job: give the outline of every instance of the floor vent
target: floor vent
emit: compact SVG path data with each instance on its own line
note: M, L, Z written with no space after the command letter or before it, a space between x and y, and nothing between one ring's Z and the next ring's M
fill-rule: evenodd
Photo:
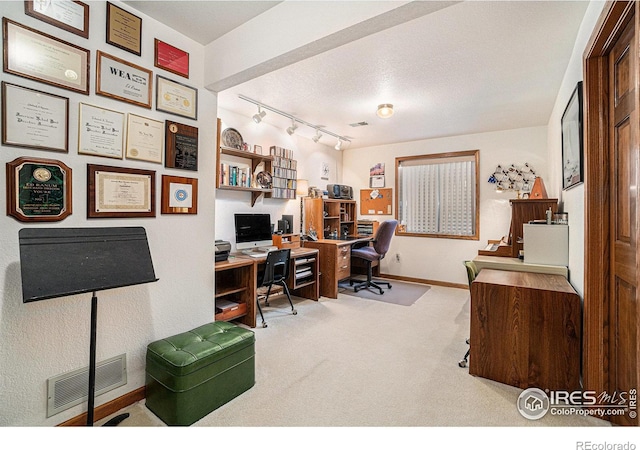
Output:
M47 409L47 418L88 400L88 387L89 367L87 367L53 377L47 380L47 390L48 394ZM123 354L96 364L96 374L95 395L97 396L124 385L127 383L126 368L126 354Z

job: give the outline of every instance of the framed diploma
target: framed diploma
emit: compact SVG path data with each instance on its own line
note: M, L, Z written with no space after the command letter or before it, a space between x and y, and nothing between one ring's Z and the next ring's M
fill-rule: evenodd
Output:
M129 113L128 117L126 147L126 158L146 161L157 163L162 163L162 155L164 131L164 125L162 122Z
M196 120L197 118L197 89L168 79L158 75L156 77L156 108L157 110Z
M190 178L162 175L162 191L161 214L197 214L197 209L198 179Z
M189 79L189 53L179 49L156 38L154 41L154 66Z
M59 160L20 157L6 164L7 214L22 222L44 222L61 221L72 213L72 170Z
M155 171L87 164L87 218L100 218L155 217Z
M89 38L89 5L79 1L65 0L59 0L55 1L49 0L25 0L25 14L36 18L52 25L81 36L85 38Z
M117 47L135 54L141 57L141 47L142 19L127 11L107 1L106 42Z
M198 128L170 121L165 121L165 167L197 171L198 155Z
M8 73L84 94L89 95L90 51L5 18L3 18L4 72Z
M124 113L118 112L87 104L79 103L78 154L83 154L113 158L122 159L123 155L124 129Z
M59 96L7 83L2 81L2 143L6 145L62 152L68 152L68 133L69 99Z
M121 59L97 50L97 57L96 94L105 96L151 109L152 93L152 72L139 66L132 64Z

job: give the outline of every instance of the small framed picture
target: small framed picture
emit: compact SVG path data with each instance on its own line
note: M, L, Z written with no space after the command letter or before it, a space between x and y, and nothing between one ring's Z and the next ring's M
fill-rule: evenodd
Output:
M122 159L124 146L124 113L107 109L92 105L79 103L78 152L82 154L113 158Z
M375 176L370 176L370 188L384 188L385 186L385 176L383 175L377 175Z
M155 171L118 167L88 164L87 169L87 218L117 218L140 217L155 217Z
M128 117L126 147L126 158L157 163L162 163L162 156L164 133L164 123L156 120L129 113Z
M195 120L197 119L197 89L178 82L172 81L157 74L156 87L156 110L165 112Z
M107 2L106 42L112 45L137 55L141 56L142 19L110 2Z
M57 27L86 38L89 38L89 5L80 1L70 0L49 1L35 0L25 0L25 14L36 18Z
M193 178L180 177L176 176L162 175L162 191L161 214L197 214L198 180Z
M97 55L96 94L112 98L140 106L150 109L152 101L152 71L149 70L98 50Z
M262 146L258 145L254 145L254 149L253 151L255 154L262 155Z
M156 38L154 41L154 66L189 79L189 53L179 49Z

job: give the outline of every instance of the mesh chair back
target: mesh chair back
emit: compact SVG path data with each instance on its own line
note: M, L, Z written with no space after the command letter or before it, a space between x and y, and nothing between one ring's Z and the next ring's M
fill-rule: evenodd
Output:
M381 258L383 258L387 252L390 246L390 242L393 236L397 226L398 222L397 220L388 220L381 223L378 229L374 240L375 240L373 247L377 253L381 255Z
M261 285L265 286L288 279L289 271L290 249L279 249L281 250L270 251L268 252L264 270L264 274Z

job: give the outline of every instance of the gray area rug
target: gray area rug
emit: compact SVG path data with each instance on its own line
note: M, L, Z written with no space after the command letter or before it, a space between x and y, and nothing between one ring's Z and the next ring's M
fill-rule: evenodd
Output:
M380 295L378 290L374 288L370 289L364 289L354 292L353 286L350 286L348 281L339 283L339 292L346 295L377 301L405 306L411 306L430 289L430 286L421 284L403 282L395 280L387 280L393 285L391 289L383 287L384 294Z

